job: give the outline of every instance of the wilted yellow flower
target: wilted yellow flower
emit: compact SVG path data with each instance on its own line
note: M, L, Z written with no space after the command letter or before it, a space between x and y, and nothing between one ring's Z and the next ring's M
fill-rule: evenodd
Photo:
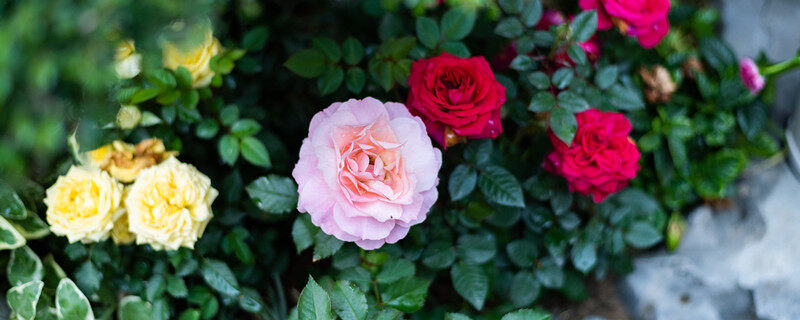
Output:
M167 151L162 141L156 138L141 141L141 142L135 146L118 140L97 149L90 151L85 154L84 158L89 165L106 171L123 183L132 183L141 170L162 162L170 157L177 155L176 151Z
M69 169L66 175L58 178L55 184L47 190L44 202L47 206L46 219L50 225L50 229L55 235L67 236L70 243L78 241L89 242L98 242L107 238L115 220L124 211L120 207L122 196L122 185L114 179L106 172L93 168L74 166Z
M182 163L172 157L161 164L142 170L134 183L130 188L124 201L128 214L129 230L136 235L136 244L149 244L156 250L175 250L182 246L193 249L195 242L199 239L212 216L211 205L219 192L211 187L210 179L191 165Z
M191 74L194 88L208 86L215 74L211 69L209 63L214 56L221 51L222 48L218 40L214 37L211 29L208 29L205 34L204 41L199 45L187 50L183 50L173 43L166 43L162 53L163 65L167 68L174 70L181 66L187 69Z
M118 76L123 79L129 79L134 77L140 73L141 69L142 55L135 52L135 48L133 40L123 40L118 46L115 55L115 69Z
M124 245L133 243L136 239L134 234L129 230L129 223L127 213L123 213L120 217L118 217L114 223L113 227L111 231L111 236L114 243L118 245Z

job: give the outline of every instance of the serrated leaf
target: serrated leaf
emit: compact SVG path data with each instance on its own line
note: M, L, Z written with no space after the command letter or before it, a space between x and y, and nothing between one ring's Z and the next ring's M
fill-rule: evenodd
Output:
M569 68L561 68L554 72L552 76L552 81L553 85L560 89L563 89L570 85L570 84L574 78L574 73L573 69Z
M240 145L241 154L245 160L253 164L266 168L270 168L272 165L270 157L268 152L266 148L261 141L252 136L242 137Z
M481 234L465 234L459 237L457 245L459 256L466 262L472 264L482 264L492 259L496 254L496 241L493 235L488 233L483 233Z
M556 105L556 99L551 92L543 91L539 92L533 96L528 107L529 111L540 113L548 112L553 109Z
M141 88L136 91L131 97L128 104L138 104L146 101L151 99L155 97L162 92L163 89L158 87L152 87L148 88Z
M415 312L422 308L427 296L428 287L431 283L427 280L414 277L406 277L394 283L381 293L381 297L384 303L388 306L407 313Z
M570 112L575 113L581 112L586 110L589 108L589 104L579 95L571 91L563 91L558 94L557 101L559 107L564 109Z
M307 284L300 294L297 308L298 312L298 318L305 320L332 320L333 318L331 311L331 301L329 296L317 283L310 275Z
M317 79L317 87L321 95L327 95L336 91L341 85L344 79L344 72L342 68L337 66L332 66L327 69L325 73Z
M224 163L231 165L235 163L239 156L240 149L239 148L239 140L230 134L226 134L221 137L218 143L218 151L220 156Z
M319 230L311 223L310 216L306 214L302 214L296 218L293 224L292 231L292 235L295 246L298 254L299 253L308 248L313 244L314 240L314 236Z
M177 84L176 80L172 73L164 69L156 69L148 74L148 79L155 84L160 87L170 89L175 88Z
M356 39L349 36L342 44L342 48L343 60L346 64L351 65L355 65L360 62L364 55L364 48L362 44Z
M540 71L535 71L537 72L529 73L526 78L530 84L537 88L537 89L542 90L546 89L550 87L550 79L545 73Z
M313 260L316 261L326 258L334 254L339 251L343 244L343 242L331 235L329 235L323 232L319 232L315 234L314 239Z
M588 241L578 241L573 247L571 251L571 256L572 262L576 269L584 273L584 274L591 270L597 262L597 251L595 243Z
M484 270L479 265L469 265L462 263L457 263L451 269L451 277L454 288L459 295L470 303L474 307L478 310L482 309L489 292L489 280Z
M334 310L342 320L365 320L367 316L367 309L368 311L367 301L364 293L357 289L354 285L347 281L343 280L339 280L334 285L331 294L331 299Z
M516 178L507 170L501 167L492 165L482 170L478 181L478 186L486 198L490 201L498 204L515 207L524 207L525 205L521 187Z
M272 213L284 213L289 212L295 209L297 205L298 196L297 191L297 186L291 178L283 177L277 175L271 174L265 177L261 177L252 182L246 187L246 191L260 209Z
M382 266L381 271L376 277L376 281L381 284L389 284L394 282L402 278L412 276L416 273L416 268L414 264L407 260L401 259L397 259L395 260L391 260L386 263Z
M570 145L577 131L577 121L573 113L561 108L556 108L551 111L549 121L550 128L556 136L568 146Z
M541 2L538 0L533 0L531 1L526 1L523 5L520 16L522 21L525 26L530 28L535 26L538 23L542 16L543 11Z
M269 29L265 26L259 26L252 29L245 33L242 39L242 46L246 49L252 51L257 51L262 49L266 43L269 37Z
M499 21L497 25L494 30L496 34L506 38L515 38L521 36L524 30L524 27L517 17L508 17Z
M448 189L452 201L457 201L467 196L475 189L477 181L477 172L473 169L466 165L460 164L452 172L448 181Z
M512 278L509 290L509 296L512 303L515 307L524 307L529 305L537 299L540 293L541 286L535 276L530 271L520 271Z
M537 311L529 309L523 309L513 312L509 313L504 316L501 320L547 320L552 319L550 315L542 311Z
M304 49L293 54L284 64L285 67L294 73L302 77L309 78L320 76L325 70L325 61L326 59L325 55L317 50L309 49Z
M206 259L202 264L200 269L202 277L209 286L220 293L227 295L236 295L240 293L238 282L234 274L225 262L213 259Z
M571 60L577 64L582 65L588 62L584 49L579 45L577 43L573 43L568 47L567 52L568 56Z
M423 45L429 48L435 48L441 39L440 31L437 22L433 19L426 17L420 17L416 19L415 25L417 37Z
M442 38L446 40L455 41L461 40L471 32L474 26L476 19L476 12L472 10L468 10L460 8L452 8L444 14L441 20L441 27L440 29Z
M632 89L619 84L614 84L607 92L607 98L609 103L614 109L625 110L635 110L644 108L644 102L636 91Z
M250 119L244 118L246 119L240 119L234 122L230 128L230 132L234 135L240 137L253 135L257 133L261 130L261 126L256 120ZM209 120L208 118L203 120Z
M195 128L195 135L202 139L210 139L216 136L219 131L219 124L216 119L210 118L205 118L199 122Z
M530 240L524 239L519 239L511 242L506 245L506 252L510 261L519 267L524 268L532 266L538 254L538 249L536 243Z
M550 260L545 260L539 264L534 273L539 282L544 286L548 288L561 288L564 283L564 273L561 267L560 267L554 262Z
M455 249L450 242L440 241L435 241L424 249L421 257L422 263L427 267L435 270L444 269L452 265L455 260L457 254Z
M617 67L612 65L613 66L607 66L600 69L596 72L594 79L596 84L598 88L602 89L606 89L616 82L618 71Z
M584 11L575 16L570 25L570 29L572 33L572 38L577 42L584 42L590 39L595 32L597 27L598 22L598 18L596 10L587 10L589 11Z
M448 41L441 44L441 48L443 52L446 52L458 57L465 58L469 57L471 54L469 50L466 45L462 42L458 41Z
M357 67L353 67L348 69L345 76L345 84L348 90L356 94L360 93L363 89L366 81L366 75L363 69Z
M624 232L624 238L626 242L637 248L646 248L659 242L662 238L662 234L651 225L648 222L638 221L630 225Z

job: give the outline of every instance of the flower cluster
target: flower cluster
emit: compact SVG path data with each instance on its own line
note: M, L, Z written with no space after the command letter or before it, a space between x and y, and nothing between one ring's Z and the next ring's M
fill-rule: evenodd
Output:
M162 142L157 139L147 139L135 146L119 141L86 153L82 157L85 163L81 166L74 166L52 186L47 191L45 202L48 208L46 214L51 230L54 234L66 236L70 242L96 242L104 240L110 235L116 244L150 244L153 248L174 250L183 247L192 248L201 235L212 216L211 205L218 193L210 184L209 178L190 165L178 162L175 151L166 151Z

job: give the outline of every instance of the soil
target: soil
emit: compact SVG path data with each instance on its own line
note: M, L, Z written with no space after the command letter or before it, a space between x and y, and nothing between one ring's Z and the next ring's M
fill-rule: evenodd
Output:
M544 300L540 301L549 312L553 313L555 320L581 320L587 317L592 316L602 317L611 320L625 320L632 319L620 297L620 294L617 287L617 282L614 277L608 276L601 280L590 280L586 283L588 296L585 300L579 301L572 301L561 295L552 294Z

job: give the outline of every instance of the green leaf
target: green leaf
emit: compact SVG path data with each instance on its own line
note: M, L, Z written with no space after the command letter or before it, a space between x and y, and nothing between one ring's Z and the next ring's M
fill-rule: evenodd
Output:
M541 290L541 286L535 276L530 271L521 271L514 275L514 276L511 280L509 296L512 304L518 308L527 306L534 302L538 297Z
M556 136L568 146L570 145L577 131L577 121L573 113L561 108L556 108L551 111L549 121L550 128Z
M139 123L140 128L141 127L147 127L155 125L162 123L161 119L152 112L148 111L143 111L142 113L142 117Z
M323 232L317 232L314 237L314 241L313 260L316 261L326 258L336 253L342 246L343 242L331 235L326 234Z
M227 295L236 295L240 293L238 281L233 273L226 263L215 259L206 259L202 264L200 269L202 277L209 286L220 293Z
M584 274L588 272L596 264L597 260L597 251L595 243L589 241L581 240L576 243L573 247L571 253L572 262L576 269L584 273Z
M568 47L567 52L568 56L571 60L577 64L582 65L588 62L585 51L578 43L573 43Z
M645 106L644 102L637 92L633 89L619 84L615 84L608 90L607 95L609 104L615 109L624 110L628 110L626 111L641 109Z
M216 136L219 130L219 125L216 119L210 118L205 118L199 122L195 128L195 135L202 139L210 139Z
M182 66L178 66L178 67L175 71L174 69L176 81L178 86L182 88L191 88L193 83L192 77L190 72L186 68Z
M394 78L392 74L392 65L391 61L379 60L372 59L370 62L369 68L370 72L373 77L381 86L385 91L389 91L394 85Z
M538 23L542 16L543 12L541 2L538 0L533 0L531 1L526 1L523 5L521 12L521 19L523 23L526 27L532 28Z
M44 285L43 281L35 280L12 287L6 293L6 301L18 320L32 320L36 318L36 307Z
M172 73L164 69L156 69L148 74L148 79L155 84L160 87L167 89L171 89L176 87L177 83L175 78Z
M381 297L385 305L407 313L415 312L422 308L426 298L430 281L414 277L406 277L394 283L381 293Z
M469 57L471 54L469 50L463 42L455 41L448 41L441 44L442 51L446 52L458 57L465 58Z
M422 262L426 267L436 270L444 269L450 267L455 260L457 254L455 249L451 243L446 241L436 241L425 247L421 256Z
M469 265L462 263L457 263L451 269L451 277L455 291L478 310L482 309L489 292L489 280L484 270L479 265Z
M118 320L149 320L154 318L154 316L151 304L137 296L130 295L124 297L119 301L118 316Z
M498 204L515 207L524 207L525 203L520 184L512 174L504 168L497 166L491 165L482 170L478 182L478 186L486 198L490 201Z
M558 94L557 101L559 107L573 113L583 112L589 108L589 104L579 95L571 91L563 91Z
M248 312L253 313L258 313L263 310L264 302L261 298L259 294L255 289L247 287L242 287L242 293L239 297L238 301L240 308Z
M250 51L258 51L262 49L266 43L269 37L269 29L265 26L259 26L250 30L245 33L242 39L242 46L246 49Z
M572 81L574 77L574 73L573 69L569 68L561 68L554 72L552 76L552 81L553 85L560 89L566 88Z
M521 0L499 0L498 3L500 6L507 14L512 15L518 14L521 10L523 5L523 1Z
M504 316L501 320L547 320L552 319L550 315L544 312L540 311L536 311L529 309L522 309L514 312L509 313Z
M240 119L234 122L230 129L231 133L235 136L240 137L253 135L257 133L261 130L261 126L256 120L250 119L244 118L246 119Z
M79 266L75 272L76 283L81 290L86 293L90 295L94 293L99 289L103 275L101 271L90 261L86 261Z
M7 267L7 275L9 283L14 286L37 280L42 280L43 276L43 266L41 261L37 255L27 246L23 246L12 251Z
M284 213L289 212L295 209L297 205L298 196L297 191L297 186L291 178L283 177L271 174L265 177L261 177L252 182L246 187L246 191L255 202L260 209L270 213Z
M344 72L342 68L337 66L332 66L327 69L325 73L317 79L317 87L321 95L327 95L336 91L341 85L344 79Z
M263 143L254 137L250 136L246 136L241 139L240 147L243 158L249 162L255 165L261 166L265 168L270 168L272 165L269 154L266 148Z
M526 55L519 55L514 58L511 62L509 66L512 70L523 71L531 69L535 67L535 63L533 62L532 58Z
M767 122L768 115L767 110L765 105L761 103L755 103L751 105L737 108L737 121L742 132L750 140L754 140L757 135L761 133Z
M355 65L359 63L362 59L364 55L364 48L362 44L356 39L352 37L348 37L343 43L342 46L343 60L346 64L351 65Z
M445 320L472 320L470 317L459 313L446 313L444 319Z
M188 309L183 312L182 312L178 318L178 320L199 320L200 318L200 311L199 311L195 309Z
M624 240L636 248L647 248L659 242L662 238L662 234L649 223L641 221L637 221L630 225L624 232Z
M461 8L452 8L444 14L441 20L441 37L446 40L457 41L462 39L468 35L473 29L476 19L476 12L472 10L468 10Z
M517 17L508 17L499 21L497 25L494 30L495 33L503 37L508 38L515 38L521 36L524 30L524 27Z
M220 110L219 115L220 120L223 126L231 126L235 121L239 119L240 113L238 107L234 105L230 105L225 107Z
M174 297L179 298L184 298L188 296L188 289L184 280L178 276L170 275L167 279L166 289L169 294Z
M556 105L556 99L553 94L547 91L541 91L534 95L528 107L529 111L540 113L548 112L553 109Z
M376 277L376 281L380 284L389 284L394 282L402 278L408 277L414 275L416 271L415 265L411 262L407 260L401 259L397 259L389 261L383 265L380 273Z
M331 294L331 300L335 311L342 320L366 320L368 307L365 295L349 281L339 280L334 285Z
M506 245L506 252L511 262L521 268L526 268L532 266L538 254L538 248L536 243L530 240L524 239L519 239L511 242Z
M138 104L146 101L151 99L155 97L160 93L161 93L163 89L158 87L151 87L149 88L141 88L136 91L131 97L129 104Z
M313 244L314 240L314 235L319 231L311 222L309 214L302 214L296 218L293 224L292 231L291 233L296 247L297 253L299 253L308 248Z
M454 169L449 178L448 185L448 189L452 201L457 201L467 196L475 189L477 181L477 172L469 166L461 164Z
M540 90L544 90L550 87L550 79L545 73L540 71L535 71L537 72L529 73L526 78L530 84L531 84L535 87ZM541 92L537 94L545 93L549 93L547 92Z
M317 283L310 275L308 282L300 295L297 307L299 319L308 320L330 320L334 319L331 313L331 301L328 295Z
M284 66L294 73L302 77L309 78L320 76L325 70L325 62L326 58L325 55L317 50L309 49L304 49L293 54L284 64Z
M38 239L42 238L50 234L49 225L45 222L35 213L29 211L26 218L19 220L11 220L14 222L10 222L21 235L27 240Z
M360 93L363 89L366 79L366 75L363 69L357 67L353 67L348 69L345 75L345 84L348 90L356 94Z
M598 18L596 10L587 10L589 11L584 11L575 16L570 25L570 29L572 33L572 39L578 42L584 42L590 39L595 32L597 27L598 22Z
M535 270L535 275L536 277L542 285L548 288L562 288L564 281L564 273L561 267L560 267L553 261L548 259L541 262Z
M675 167L682 176L688 176L690 168L689 167L689 161L686 146L684 142L678 139L672 138L667 138L667 142L670 154L673 161Z
M235 163L239 156L239 141L233 136L229 134L224 134L220 139L218 143L218 151L224 163L231 165Z
M95 319L89 301L70 279L65 278L60 281L56 290L55 302L58 319L69 320L91 320Z
M418 17L415 24L417 37L423 45L431 49L435 48L441 39L441 37L438 24L435 20L427 17Z
M496 241L493 235L489 233L483 233L474 235L468 234L461 235L458 240L457 245L459 256L466 262L472 264L482 264L492 259L497 254Z
M599 69L595 75L594 80L598 88L603 89L608 89L611 85L615 83L618 74L618 70L616 66L610 65L612 66L607 66Z

